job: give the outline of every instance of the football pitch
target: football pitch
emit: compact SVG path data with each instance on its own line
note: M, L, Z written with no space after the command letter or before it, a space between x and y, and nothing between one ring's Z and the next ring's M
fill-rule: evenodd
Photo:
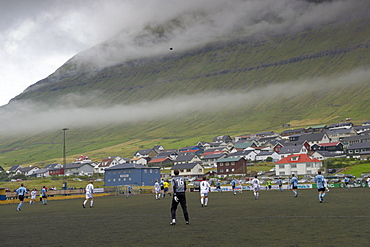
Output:
M246 191L233 195L232 192L210 193L208 207L201 208L198 192L188 192L187 197L190 225L185 225L180 205L177 211L177 222L175 226L169 226L171 220L170 211L171 197L155 200L154 194L137 195L127 198L123 196L96 197L93 208L82 208L82 199L51 201L45 207L39 202L33 205L24 204L20 213L16 211L16 204L0 205L1 233L0 246L7 246L347 246L369 246L370 234L370 188L355 188L348 191L344 189L331 189L322 203L318 202L316 189L299 190L299 196L295 199L291 190L278 191L274 190L269 191L261 190L259 199L255 200L252 192Z

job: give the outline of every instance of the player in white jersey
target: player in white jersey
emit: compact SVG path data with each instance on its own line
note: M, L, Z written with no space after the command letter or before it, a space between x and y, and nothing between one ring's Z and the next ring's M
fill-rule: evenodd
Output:
M252 186L255 199L258 199L259 197L260 182L258 178L257 177L256 175L255 177L251 182L251 184Z
M238 180L238 181L240 188L239 193L242 193L243 187L242 183L243 183L241 179Z
M93 192L94 188L92 179L88 185L87 184L85 191L86 189L86 198L82 205L83 208L85 208L86 204L90 198L91 201L90 202L90 208L94 207L93 206L94 199L93 196Z
M160 200L161 194L161 187L158 182L158 180L155 180L154 188L155 192L155 196L156 200Z
M30 204L34 204L36 200L36 189L33 189L31 192Z
M203 177L203 181L200 184L200 191L201 203L202 207L207 207L208 203L208 194L210 190L210 184L206 181L206 177Z

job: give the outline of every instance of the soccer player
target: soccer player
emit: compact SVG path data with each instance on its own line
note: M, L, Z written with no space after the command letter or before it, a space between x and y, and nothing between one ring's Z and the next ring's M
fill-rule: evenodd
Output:
M233 178L231 182L232 190L234 195L236 195L236 189L235 191L236 183L235 178Z
M82 205L82 206L84 209L86 205L89 199L90 199L90 208L94 207L93 206L94 201L93 194L94 187L93 185L93 181L92 179L88 185L87 185L85 189L86 193L86 198Z
M271 181L272 180L267 180L266 185L269 190L270 190L272 186Z
M242 189L243 189L242 185L242 181L240 178L238 181L240 188L239 193L242 193Z
M128 188L128 193L127 198L132 195L132 185L129 185Z
M281 178L279 177L277 181L278 186L280 191L283 192L283 187L282 184L283 186Z
M346 176L345 175L344 180L346 190L349 190L349 181L350 181L348 177Z
M16 191L17 194L20 202L19 205L18 205L16 210L19 211L21 211L21 207L22 207L24 201L24 197L25 193L28 193L26 188L25 188L23 183L22 182L21 187L19 187Z
M162 197L164 197L164 180L162 179L160 183L162 193Z
M184 217L187 225L189 225L189 218L186 203L186 198L185 194L186 190L186 182L184 177L179 176L179 170L175 168L174 173L175 175L172 180L173 195L171 208L171 212L172 220L170 224L171 225L175 225L176 223L176 212L179 202L182 208Z
M155 196L156 200L160 200L161 192L161 188L158 182L158 180L155 180L154 188L155 192Z
M167 180L165 181L164 181L163 185L164 189L163 196L164 198L167 193L170 195L170 193L168 193L169 189L169 184Z
M325 190L325 184L324 186L325 181L323 180L325 180L323 175L321 175L321 171L319 169L318 174L314 179L314 181L317 185L319 196L318 194L319 202L322 203L323 201L323 197L326 195Z
M206 181L206 177L203 177L203 181L200 184L200 191L201 203L202 207L207 207L208 203L208 196L210 189L210 184Z
M367 181L368 186L370 189L370 176L368 176Z
M47 193L46 195L47 190L45 186L44 185L41 191L42 197L42 201L43 205L47 205Z
M260 180L259 182L259 180L256 175L255 177L251 182L251 183L253 190L254 196L256 200L259 198Z
M295 174L292 174L291 182L292 188L293 194L294 192L294 197L297 197L298 195L297 189L298 187L298 180L295 176Z
M216 183L216 190L222 192L221 185L220 181L218 180Z
M36 189L33 189L31 192L30 204L34 204L36 200Z

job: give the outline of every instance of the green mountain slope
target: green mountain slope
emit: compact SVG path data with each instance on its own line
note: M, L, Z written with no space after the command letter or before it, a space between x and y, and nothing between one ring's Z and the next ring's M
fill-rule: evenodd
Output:
M20 136L15 133L1 139L0 150L0 165L7 167L16 164L43 164L49 162L62 162L62 127L69 127L67 134L67 151L69 160L82 154L88 154L94 161L109 156L117 155L130 158L137 149L150 148L154 145L160 144L168 148L179 148L186 145L194 145L199 141L210 141L214 136L222 134L234 135L265 131L282 131L281 124L291 123L292 128L318 124L328 124L341 121L350 116L356 124L370 119L370 81L369 76L370 54L370 17L339 24L331 24L297 33L265 38L251 37L213 43L186 52L168 51L168 55L135 60L118 65L94 71L82 69L88 66L78 64L77 58L72 59L47 78L37 83L13 99L10 104L32 101L58 107L62 99L67 99L79 107L88 107L120 105L130 106L147 102L148 106L164 99L169 99L167 105L176 104L175 108L160 108L152 115L148 111L145 118L130 121L116 122L102 122L103 114L95 116L98 123L96 126L65 126L35 134L31 132ZM190 100L195 104L185 111L181 110L182 104L188 104ZM84 122L83 117L76 122Z

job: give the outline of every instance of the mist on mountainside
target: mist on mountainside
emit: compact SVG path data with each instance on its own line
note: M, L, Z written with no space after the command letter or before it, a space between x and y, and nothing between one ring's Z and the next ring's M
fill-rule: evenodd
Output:
M252 108L261 102L273 105L275 100L296 97L305 93L310 92L318 95L318 97L323 97L333 91L338 90L345 85L350 87L365 84L370 75L370 70L358 70L348 73L326 78L316 78L315 80L295 81L291 81L280 84L273 84L245 93L226 92L216 91L204 93L196 93L193 95L179 95L158 100L124 105L115 105L107 107L90 107L82 108L75 106L73 102L95 99L100 96L97 91L87 95L70 94L57 99L59 107L51 107L47 104L37 103L30 101L23 101L15 102L5 108L0 108L0 137L11 135L23 135L27 133L37 134L42 132L65 128L67 126L71 128L91 127L105 125L131 123L169 118L173 118L194 113L205 113L227 111L231 111L240 108Z

